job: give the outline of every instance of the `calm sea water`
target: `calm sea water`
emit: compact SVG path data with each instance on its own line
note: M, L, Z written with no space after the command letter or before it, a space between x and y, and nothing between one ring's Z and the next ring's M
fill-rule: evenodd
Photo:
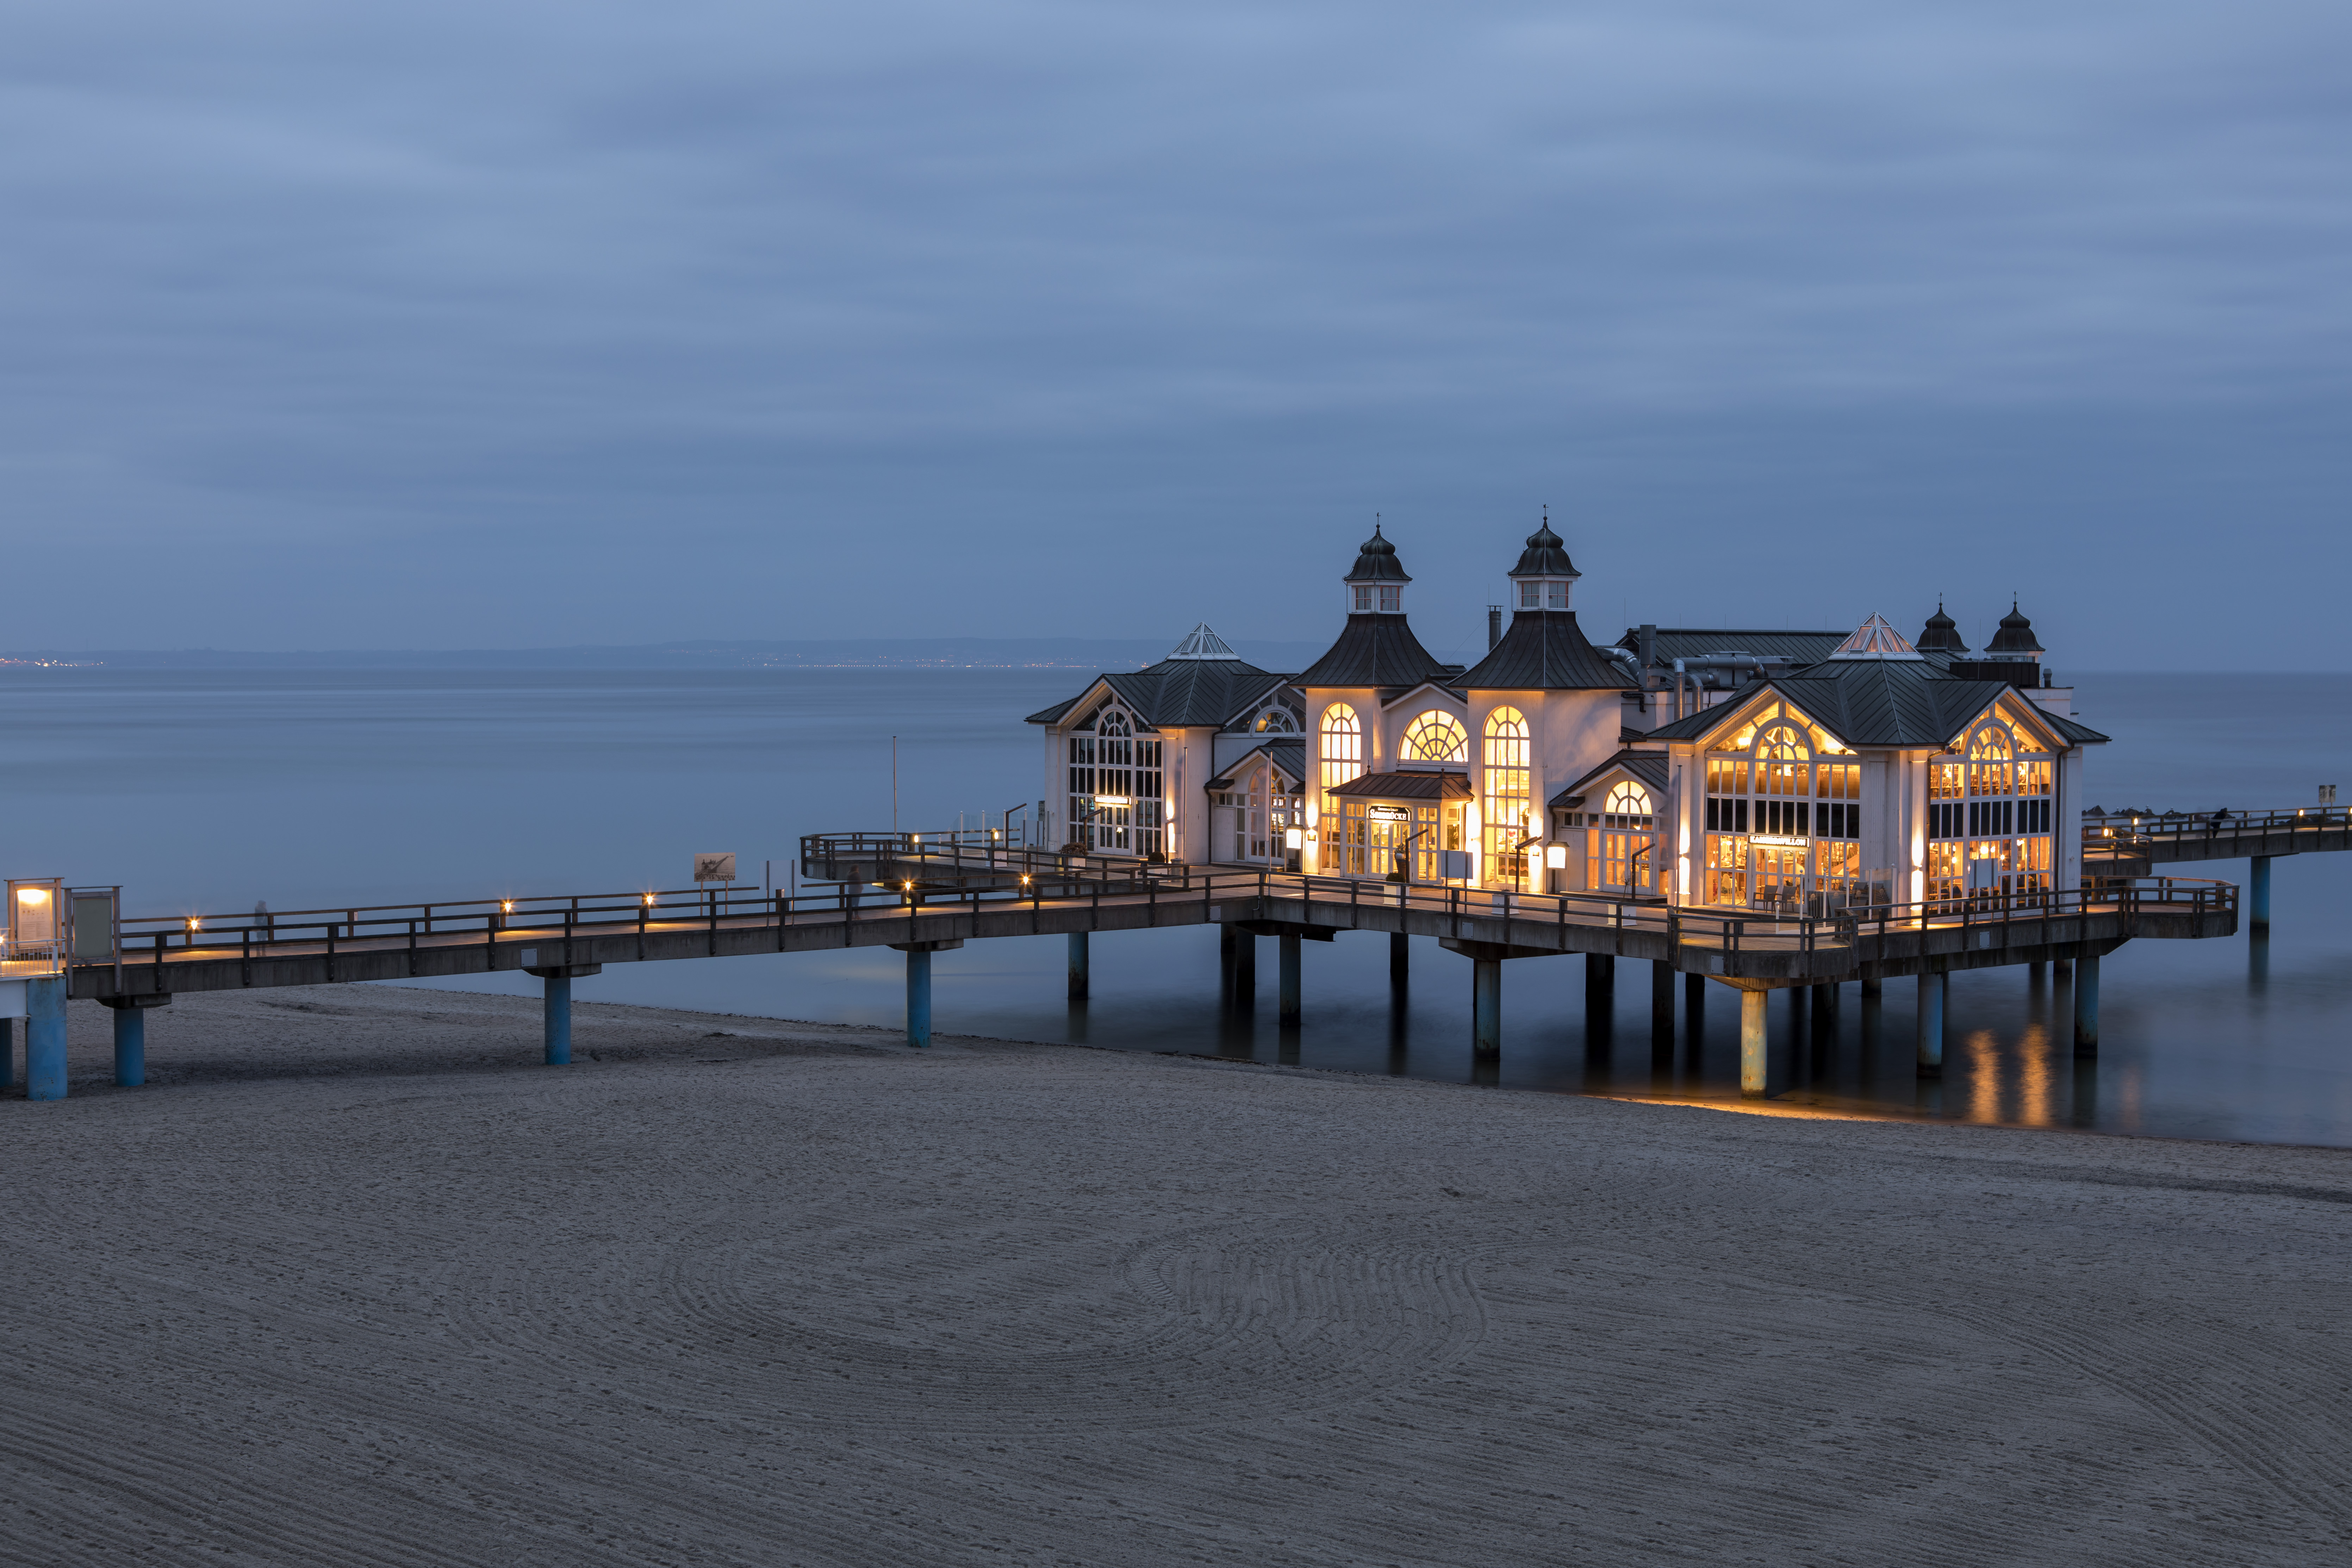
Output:
M680 886L696 851L733 850L751 879L772 859L781 881L801 832L890 826L892 734L898 735L900 823L933 828L1036 796L1040 748L1021 717L1076 689L1073 671L417 672L141 672L0 669L0 777L6 791L5 874L124 885L132 913L189 912ZM2074 1062L2066 993L2011 969L1953 978L1944 1079L1922 1086L1911 1072L1913 984L1897 981L1869 1008L1850 985L1833 1019L1811 1019L1774 999L1779 1107L2077 1127L2145 1135L2352 1145L2352 854L2278 861L2272 942L2131 942L2104 964L2102 1058ZM1254 1006L1236 1011L1220 994L1214 934L1202 929L1097 936L1091 1003L1066 1003L1062 938L981 942L936 960L936 1016L941 1030L1241 1058L1536 1089L1737 1101L1737 1004L1718 987L1662 1076L1652 1060L1647 965L1621 963L1612 1008L1588 1007L1580 962L1519 961L1505 970L1505 1049L1499 1068L1475 1066L1469 1048L1469 965L1432 942L1416 942L1411 987L1391 993L1385 937L1306 944L1304 1027L1276 1028L1270 942ZM2203 810L2307 805L2320 782L2352 783L2352 700L2332 677L2079 677L2077 710L2117 742L2094 755L2091 796L2105 805ZM578 985L582 998L888 1026L900 1016L902 959L885 949L617 967ZM535 983L501 975L459 988L524 991ZM171 1051L168 1013L151 1025L151 1050ZM2242 881L2243 862L2185 868Z

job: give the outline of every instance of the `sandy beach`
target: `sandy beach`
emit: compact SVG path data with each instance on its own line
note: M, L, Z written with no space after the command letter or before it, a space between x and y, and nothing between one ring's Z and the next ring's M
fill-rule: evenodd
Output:
M422 990L356 987L189 998L152 1017L148 1089L110 1088L104 1015L76 1003L72 1099L0 1104L8 1310L0 1316L0 1560L10 1563L725 1564L2342 1563L2352 1546L2352 1153L1762 1116L947 1037L921 1054L882 1031L582 1005L572 1068L539 1067L535 1003Z

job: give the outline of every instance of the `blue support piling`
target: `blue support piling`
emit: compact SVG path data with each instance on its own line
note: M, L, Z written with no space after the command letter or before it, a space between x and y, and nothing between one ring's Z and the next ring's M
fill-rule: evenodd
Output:
M143 1086L145 1056L144 1009L135 1006L113 1008L113 1051L116 1086L125 1088Z
M1501 961L1497 959L1474 959L1474 1053L1480 1057L1498 1057L1501 1044L1500 1000L1501 996Z
M2098 1003L2100 960L2095 956L2085 956L2077 961L2074 989L2074 1055L2078 1058L2095 1058L2098 1053Z
M1769 1075L1769 1040L1767 1026L1769 991L1758 989L1742 989L1740 994L1740 1078L1742 1097L1762 1097L1767 1093Z
M1301 1020L1301 993L1302 938L1295 931L1286 931L1278 937L1279 970L1278 1024L1295 1027Z
M1920 1077L1940 1077L1944 1057L1945 1007L1948 992L1948 976L1941 973L1923 973L1917 977L1916 1066Z
M15 1089L16 1083L15 1040L15 1018L0 1018L0 1089Z
M914 1047L928 1047L931 1037L931 951L925 947L910 947L907 952L907 983L906 1027L908 1043ZM1073 937L1073 994L1078 994L1079 958L1076 944L1083 941L1083 936Z
M1089 932L1071 932L1068 937L1068 998L1075 1001L1087 1000L1089 994Z
M66 976L61 975L26 980L26 1099L32 1100L61 1100L67 1094Z
M2260 933L2266 934L2271 922L2271 901L2273 858L2267 856L2252 857L2249 898L2250 934Z
M546 1065L569 1065L572 1059L571 976L558 971L543 976L543 1018L544 1058Z

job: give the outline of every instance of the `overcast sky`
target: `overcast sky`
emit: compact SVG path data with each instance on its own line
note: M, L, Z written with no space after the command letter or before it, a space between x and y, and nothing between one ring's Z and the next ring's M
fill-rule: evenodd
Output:
M1956 4L1114 5L404 0L399 5L78 0L10 5L0 85L0 483L11 583L0 647L454 647L886 634L1175 635L1203 617L1233 637L1316 638L1337 627L1339 577L1379 512L1416 580L1412 605L1433 644L1466 641L1545 502L1575 553L1590 623L1845 626L1877 610L1910 634L1941 592L1973 645L2019 592L2060 668L2352 667L2340 630L2352 463L2352 5L2250 0Z

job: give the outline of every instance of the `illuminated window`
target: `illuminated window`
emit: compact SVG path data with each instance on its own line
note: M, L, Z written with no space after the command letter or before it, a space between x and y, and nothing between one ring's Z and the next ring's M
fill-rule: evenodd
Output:
M1652 801L1644 789L1631 782L1621 782L1609 792L1604 805L1607 827L1652 827Z
M1525 718L1516 708L1499 707L1487 717L1484 740L1483 772L1487 879L1496 885L1522 882L1527 872L1526 857L1519 841L1527 837L1531 780L1529 732Z
M1253 726L1254 733L1296 733L1297 729L1297 718L1286 708L1276 705L1265 710L1259 714Z
M1429 710L1416 717L1408 727L1404 738L1404 753L1407 760L1437 763L1467 763L1466 731L1460 721L1444 710Z
M1968 761L1931 763L1928 782L1929 900L1952 907L2044 893L2054 885L2053 756L2038 751L2032 735L1998 707L1946 751Z
M1132 715L1115 705L1106 705L1087 721L1069 737L1068 813L1072 839L1091 851L1141 855L1160 852L1165 847L1163 742L1148 731L1139 738Z
M1324 765L1323 785L1328 791L1362 775L1362 736L1357 714L1350 705L1336 704L1326 710L1323 717L1321 737Z

